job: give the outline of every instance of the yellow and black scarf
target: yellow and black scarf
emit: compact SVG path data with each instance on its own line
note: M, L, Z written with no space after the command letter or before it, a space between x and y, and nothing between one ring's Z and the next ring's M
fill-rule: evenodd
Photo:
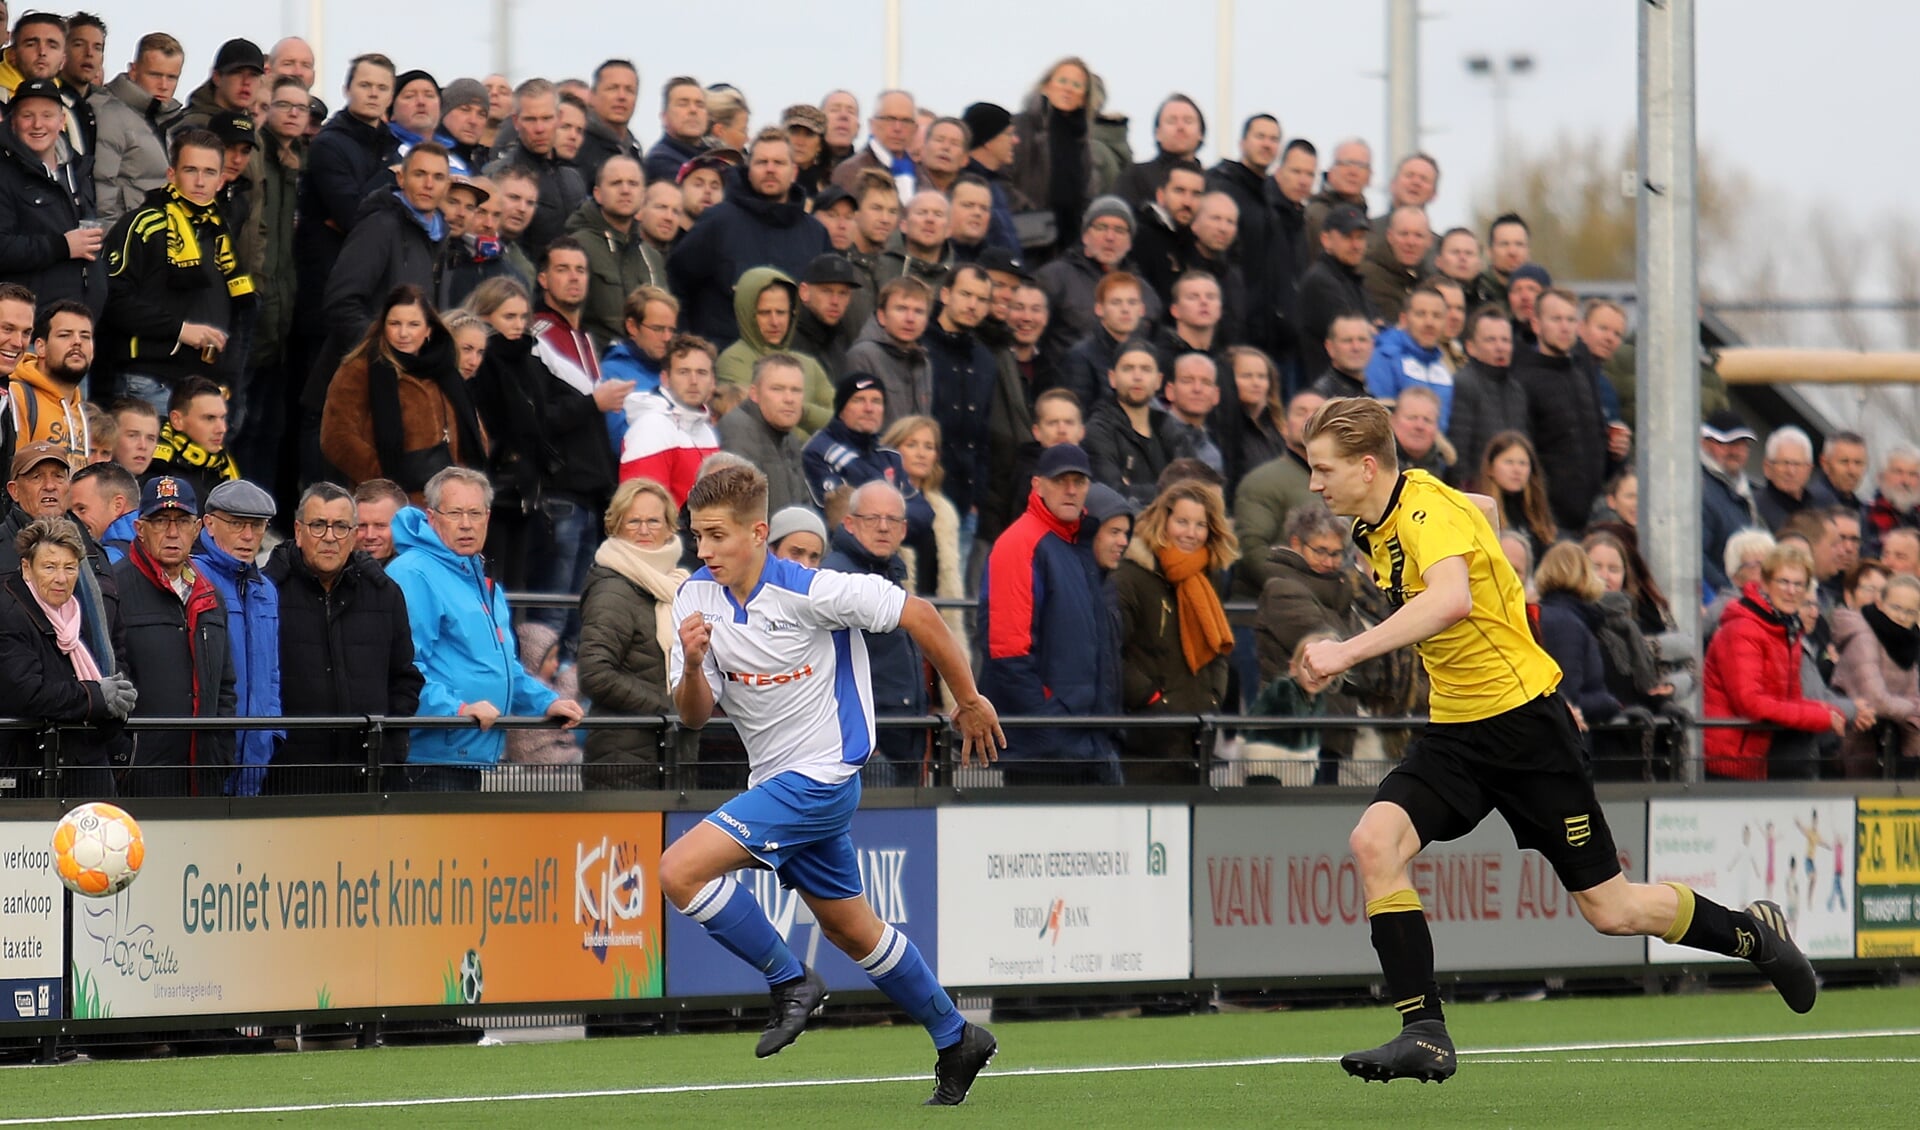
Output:
M210 242L212 250L212 264L224 279L230 298L250 297L255 291L253 279L240 266L229 231L216 203L198 204L183 196L173 184L165 186L166 202L156 211L151 210L134 220L134 235L144 241L164 225L168 262L178 273L176 279L199 278Z
M153 463L166 463L203 470L223 481L233 481L241 478L241 473L227 451L210 452L190 439L182 432L175 429L170 421L163 420L153 456ZM205 506L205 499L200 499L201 506Z

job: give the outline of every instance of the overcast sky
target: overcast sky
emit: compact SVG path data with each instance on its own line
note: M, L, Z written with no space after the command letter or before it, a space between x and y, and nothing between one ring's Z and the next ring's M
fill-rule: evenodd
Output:
M1238 121L1256 110L1278 115L1287 134L1326 143L1358 134L1385 148L1385 0L1239 0L1236 14L1230 114L1217 106L1215 5L1203 0L902 0L902 82L934 109L956 113L971 100L993 100L1014 108L1053 58L1080 53L1106 78L1112 106L1132 115L1136 156L1151 156L1151 111L1167 91L1187 91L1210 116L1209 162L1237 136ZM1912 44L1920 37L1920 5L1833 0L1814 7L1785 0L1704 0L1698 6L1698 131L1701 144L1778 196L1778 211L1799 215L1819 197L1841 202L1863 224L1905 206L1915 164L1910 132L1894 126L1895 109L1913 96ZM605 55L626 55L640 66L644 92L680 71L743 88L761 125L793 101L816 101L832 86L860 92L864 114L884 77L884 0L755 0L609 3L599 0L510 0L512 78L583 76ZM1534 71L1512 85L1511 130L1518 140L1627 135L1636 123L1636 0L1425 0L1420 59L1424 144L1441 162L1444 182L1433 214L1437 228L1466 219L1495 162L1493 85L1463 67L1468 55L1531 55ZM138 36L163 24L189 48L184 86L199 82L220 41L241 34L268 48L280 34L304 33L321 48L321 96L336 105L344 60L361 51L385 51L403 68L426 67L443 82L492 66L498 0L165 0L93 0L110 27L108 66L118 74ZM635 132L649 145L658 133L653 95L645 93ZM319 34L307 24L312 10L325 13ZM1376 190L1388 173L1377 159Z

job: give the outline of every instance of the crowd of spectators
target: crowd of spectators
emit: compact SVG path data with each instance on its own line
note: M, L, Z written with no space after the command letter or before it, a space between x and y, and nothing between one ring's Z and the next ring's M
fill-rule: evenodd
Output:
M163 31L109 49L102 19L26 12L0 59L0 450L11 503L0 544L1 715L82 726L59 747L68 787L92 793L248 794L356 787L367 756L351 733L127 729L137 717L468 716L474 725L387 735L390 786L467 790L503 759L588 762L605 788L661 785L660 743L626 731L509 744L498 717L663 714L671 593L701 562L683 523L688 491L716 461L750 461L769 478L771 551L974 605L965 625L986 690L1007 715L1106 716L1281 710L1324 718L1421 713L1424 685L1411 653L1384 656L1322 695L1303 695L1289 673L1305 642L1361 630L1392 612L1309 485L1301 432L1328 398L1389 400L1402 465L1493 498L1517 569L1538 577L1539 623L1585 724L1671 715L1699 681L1708 713L1765 720L1779 729L1712 733L1707 768L1736 777L1874 771L1884 750L1919 763L1920 449L1880 452L1875 489L1858 436L1772 432L1757 483L1745 476L1755 432L1723 407L1702 424L1704 592L1663 595L1639 554L1626 312L1559 287L1511 212L1481 231L1431 229L1440 163L1415 152L1389 170L1384 212L1367 214L1375 156L1359 138L1319 147L1262 113L1240 122L1232 156L1206 168L1203 109L1177 92L1153 110L1154 154L1138 162L1090 64L1062 58L1017 101L935 109L890 89L868 105L846 89L770 114L739 88L604 60L584 79L438 77L369 53L322 77L305 42L227 40L204 68ZM1209 752L1175 729L1017 728L1003 764L1009 782L1187 781L1205 759L1293 758L1326 781L1363 752L1391 758L1399 738L1325 726L1240 736ZM924 716L943 695L910 639L867 638L880 713ZM932 751L924 733L884 732L875 782L918 782ZM1669 601L1700 599L1711 642L1675 638ZM34 742L7 734L5 787L40 761ZM584 594L514 618L506 593ZM1258 601L1253 625L1234 628L1222 601Z

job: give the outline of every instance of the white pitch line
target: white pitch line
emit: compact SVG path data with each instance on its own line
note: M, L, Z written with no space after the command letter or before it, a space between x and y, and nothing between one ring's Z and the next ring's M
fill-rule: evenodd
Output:
M1651 1057L1514 1057L1477 1058L1475 1062L1486 1064L1702 1064L1724 1065L1741 1064L1920 1064L1920 1057L1694 1057L1671 1056Z
M85 1124L135 1119L154 1120L180 1118L468 1105L505 1102L527 1102L870 1085L929 1081L927 1075L913 1075L693 1084L496 1095L472 1095L314 1103L4 1118L0 1126ZM1920 1037L1920 1027L1835 1032L1604 1042L1462 1050L1457 1054L1476 1058L1539 1055L1575 1051L1632 1050L1646 1048L1726 1046L1842 1040ZM1288 1055L1278 1056L1162 1063L1023 1068L984 1076L996 1079L1336 1063L1338 1055ZM1488 1062L1562 1062L1557 1060L1487 1058ZM1804 1060L1727 1060L1723 1062L1809 1062ZM1660 1062L1622 1057L1619 1062Z

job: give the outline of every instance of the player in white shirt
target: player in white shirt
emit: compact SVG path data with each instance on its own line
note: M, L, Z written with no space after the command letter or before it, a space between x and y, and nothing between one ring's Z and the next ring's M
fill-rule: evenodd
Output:
M767 867L803 896L827 938L856 961L892 1000L927 1028L938 1050L932 1105L958 1105L998 1047L990 1032L964 1021L912 942L876 916L864 896L849 827L860 797L859 771L873 749L875 729L863 631L907 629L954 694L964 762L994 760L1006 742L993 707L977 691L963 652L931 604L878 577L816 571L773 557L767 549L766 479L751 467L726 467L697 480L686 503L704 567L682 584L672 611L679 628L669 659L669 682L681 723L699 729L723 703L749 752L750 786L669 847L661 858L660 881L667 898L731 952L763 971L772 992L773 1015L755 1050L758 1057L773 1055L795 1040L827 993L821 979L797 960L756 902L729 875L745 867Z

